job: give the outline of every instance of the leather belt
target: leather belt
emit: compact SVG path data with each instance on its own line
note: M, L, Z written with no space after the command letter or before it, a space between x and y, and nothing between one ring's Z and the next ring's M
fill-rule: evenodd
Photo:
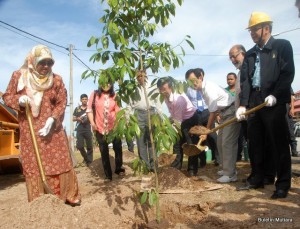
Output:
M219 110L220 113L224 112L233 105L234 105L234 102L232 103L228 106L224 107L224 108Z
M197 109L196 112L198 113L202 113L208 110L209 109L203 109L205 110L201 111Z
M252 88L252 91L255 91L260 92L261 90L261 88L260 87L259 87Z

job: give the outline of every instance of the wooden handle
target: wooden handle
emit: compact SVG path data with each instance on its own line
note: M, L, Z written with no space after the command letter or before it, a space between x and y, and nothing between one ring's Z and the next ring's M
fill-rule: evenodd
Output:
M202 145L202 140L203 142L202 138L200 138L197 144L198 145L196 145L199 150L203 151L207 148L206 147L205 145Z
M229 125L237 121L238 121L236 117L233 118L222 124L210 130L208 134L212 133ZM253 108L248 110L244 113L242 114L244 115L248 115L258 110L259 110L264 107L267 103L268 102L265 102Z
M26 105L25 107L26 111L26 115L29 125L31 136L34 147L34 149L36 156L38 166L41 177L41 179L43 183L44 188L47 193L53 194L52 190L51 190L47 184L46 179L46 178L43 167L41 159L40 154L38 147L34 130L33 126L31 113L30 112L29 105L26 101Z

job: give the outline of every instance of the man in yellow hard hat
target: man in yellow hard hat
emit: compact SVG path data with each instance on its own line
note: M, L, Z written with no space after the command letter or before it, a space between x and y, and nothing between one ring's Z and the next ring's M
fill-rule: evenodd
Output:
M266 101L266 106L248 117L248 127L249 153L252 158L251 163L252 177L247 180L246 186L250 189L263 188L265 176L267 172L264 165L272 165L277 179L275 183L276 189L271 197L273 199L282 198L286 197L291 186L291 161L288 137L288 129L285 116L287 111L286 104L290 103L291 95L290 91L295 72L292 47L289 41L281 39L274 39L271 34L272 30L272 20L268 14L261 12L253 12L251 15L247 29L248 29L255 46L247 52L241 70L241 81L240 106L236 112L236 116L239 121L245 119L245 112L246 108L252 108Z

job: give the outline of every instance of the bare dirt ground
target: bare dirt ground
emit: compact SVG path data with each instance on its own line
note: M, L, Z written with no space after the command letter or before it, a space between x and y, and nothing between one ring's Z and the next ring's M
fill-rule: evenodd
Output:
M141 184L141 177L132 175L131 162L136 156L124 149L124 166L126 170L126 176L121 178L114 174L112 182L105 183L100 159L96 159L89 168L85 167L76 168L82 197L82 205L78 207L70 207L52 195L44 195L30 203L27 202L26 188L23 176L19 174L10 174L0 175L0 228L81 228L85 229L104 228L223 228L300 228L300 177L293 176L292 187L287 198L279 200L271 200L270 197L274 190L274 186L267 186L263 189L236 192L236 187L242 184L241 180L247 177L250 171L248 162L241 162L237 163L239 182L221 185L216 183L218 167L208 163L205 168L199 169L199 178L187 178L185 170L181 171L166 167L161 168L159 173L160 187L161 224L157 225L155 219L155 207L151 208L147 205L140 206L139 195ZM300 171L300 159L294 160L293 169Z

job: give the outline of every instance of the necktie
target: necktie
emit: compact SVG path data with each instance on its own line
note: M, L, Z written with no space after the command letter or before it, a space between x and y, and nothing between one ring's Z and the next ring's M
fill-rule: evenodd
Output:
M257 47L257 55L255 63L255 71L253 77L252 85L255 89L255 87L260 87L260 51Z
M197 91L197 110L201 112L205 109L204 108L203 99L201 94L200 91Z

